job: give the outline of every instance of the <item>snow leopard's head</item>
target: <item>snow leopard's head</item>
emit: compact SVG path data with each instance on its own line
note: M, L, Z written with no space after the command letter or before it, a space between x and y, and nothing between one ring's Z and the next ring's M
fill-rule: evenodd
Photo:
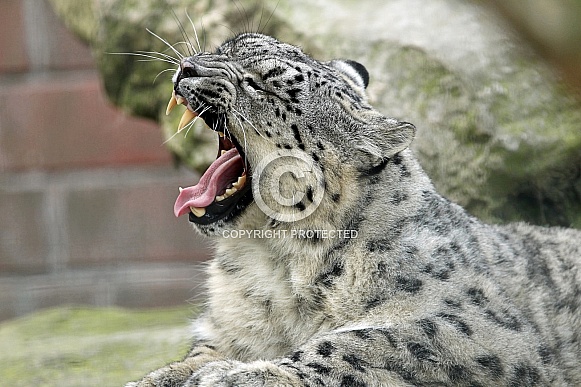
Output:
M416 131L412 125L383 117L368 104L365 92L369 79L366 69L358 62L342 60L323 62L312 59L298 48L261 34L247 33L226 41L213 53L202 52L183 59L174 76L174 89L167 111L179 104L187 106L178 128L181 130L200 117L218 136L217 157L203 175L197 185L181 189L174 208L177 217L189 213L189 219L205 233L212 234L227 228L267 227L284 223L309 222L316 218L326 218L351 196L345 194L352 192L358 176L375 170L389 158L407 147Z

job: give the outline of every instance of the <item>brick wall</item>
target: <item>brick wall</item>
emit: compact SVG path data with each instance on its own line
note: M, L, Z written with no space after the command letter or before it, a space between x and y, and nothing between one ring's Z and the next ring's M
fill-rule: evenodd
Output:
M185 218L175 219L172 210L178 186L191 184L197 176L173 168L169 154L163 146L160 131L155 123L130 117L111 106L104 95L90 50L65 29L44 0L0 0L0 320L28 313L37 309L67 303L145 307L182 304L199 293L202 271L198 263L208 256L208 247L193 231Z

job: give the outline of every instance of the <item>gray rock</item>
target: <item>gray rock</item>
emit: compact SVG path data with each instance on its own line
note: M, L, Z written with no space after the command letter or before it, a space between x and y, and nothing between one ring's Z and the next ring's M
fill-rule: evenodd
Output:
M366 66L371 76L369 91L373 105L384 114L414 123L419 131L413 148L440 191L481 218L495 222L525 220L533 223L581 227L581 109L552 73L537 57L488 11L472 3L460 0L389 0L343 1L269 0L262 2L242 0L177 0L162 2L155 0L92 0L92 12L84 11L84 22L72 10L75 0L51 0L60 15L93 46L109 97L129 112L161 121L169 147L184 164L197 169L205 167L215 156L214 137L200 127L174 135L180 113L174 113L167 119L163 113L171 92L170 72L161 71L176 67L161 61L144 63L129 55L115 55L107 53L154 51L175 55L166 45L144 29L148 29L172 43L181 42L175 48L186 53L186 39L197 47L192 26L187 18L186 9L196 26L201 47L210 49L236 32L260 31L297 45L318 59L345 58L357 60Z

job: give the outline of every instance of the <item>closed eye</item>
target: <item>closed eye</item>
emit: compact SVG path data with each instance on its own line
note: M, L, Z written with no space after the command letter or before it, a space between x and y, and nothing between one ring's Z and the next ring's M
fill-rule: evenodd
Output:
M258 85L252 78L248 77L244 79L244 80L247 85L257 91L260 91L265 92L265 90Z

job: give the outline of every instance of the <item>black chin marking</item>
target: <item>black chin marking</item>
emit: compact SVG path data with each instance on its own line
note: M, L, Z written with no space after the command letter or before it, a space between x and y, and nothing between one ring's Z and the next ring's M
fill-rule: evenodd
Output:
M227 221L231 220L240 214L253 200L250 177L248 177L245 185L239 192L219 202L214 202L205 208L206 211L204 215L200 217L195 216L191 211L189 214L189 221L195 224L204 225L208 225L216 222L220 220Z

